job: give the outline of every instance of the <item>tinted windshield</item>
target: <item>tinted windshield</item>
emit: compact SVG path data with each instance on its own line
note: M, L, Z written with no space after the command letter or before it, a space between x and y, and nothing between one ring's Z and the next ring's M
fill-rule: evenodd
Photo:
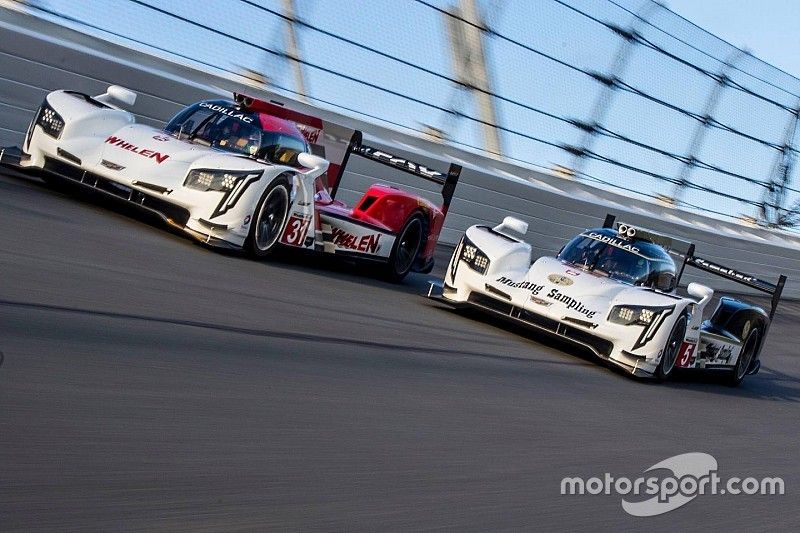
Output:
M213 102L202 102L189 107L172 119L166 127L165 131L178 137L226 151L237 153L279 164L296 165L297 154L308 150L306 143L300 139L286 134L262 129L259 112L250 112L238 109L228 102L222 101Z
M656 287L661 290L669 291L673 289L675 270L674 263L669 255L660 246L644 241L626 241L616 238L616 233L606 230L598 230L579 235L567 244L558 256L559 259L579 267L605 275L613 279L632 285Z

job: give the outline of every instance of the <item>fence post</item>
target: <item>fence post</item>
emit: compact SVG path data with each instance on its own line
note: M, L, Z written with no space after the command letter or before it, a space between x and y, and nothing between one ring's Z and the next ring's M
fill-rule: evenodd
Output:
M491 91L489 76L485 58L483 39L486 31L478 10L476 0L460 0L460 6L451 8L446 16L454 73L460 86L472 93L476 101L482 127L485 151L498 155L502 154L501 142L497 122L495 104Z
M295 0L283 0L283 12L286 19L286 27L284 39L286 54L291 63L293 71L295 83L295 88L302 102L308 102L308 96L306 92L304 76L300 59L297 36L295 29L296 24L295 11Z

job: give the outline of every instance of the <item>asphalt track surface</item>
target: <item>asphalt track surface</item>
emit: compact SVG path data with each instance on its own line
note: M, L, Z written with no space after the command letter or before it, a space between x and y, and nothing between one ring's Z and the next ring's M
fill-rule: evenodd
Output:
M566 346L452 312L420 297L426 277L416 275L398 287L312 256L266 263L211 251L140 217L52 190L36 180L0 175L0 495L0 531L111 530L504 530L796 530L799 519L800 354L797 347L800 306L789 302L781 308L766 347L762 372L737 389L703 379L657 384L635 381ZM783 477L785 496L699 496L679 509L656 517L634 518L622 511L619 495L562 496L559 489L563 476L638 476L652 465L675 454L697 451L713 454L723 476Z

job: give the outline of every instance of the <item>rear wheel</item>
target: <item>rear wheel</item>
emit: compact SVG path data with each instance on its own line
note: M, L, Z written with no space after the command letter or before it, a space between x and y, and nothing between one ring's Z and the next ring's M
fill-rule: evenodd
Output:
M753 328L749 333L744 342L736 365L729 376L728 383L733 386L738 386L742 381L746 375L752 363L757 351L760 338L760 332L758 328Z
M265 257L271 254L277 247L279 240L289 209L289 189L288 182L282 178L273 182L263 194L253 215L249 234L246 246L248 252L255 257Z
M413 215L406 223L398 235L393 246L386 269L386 276L390 281L397 282L401 281L410 271L421 248L424 237L424 223L421 215Z
M674 370L681 345L685 338L687 327L687 318L684 313L678 319L674 325L662 352L661 359L655 373L655 377L659 380L665 380L669 378Z

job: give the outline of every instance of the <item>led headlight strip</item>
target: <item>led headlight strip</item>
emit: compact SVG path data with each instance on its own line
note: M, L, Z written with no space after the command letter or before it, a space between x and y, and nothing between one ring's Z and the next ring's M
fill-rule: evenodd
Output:
M59 138L63 130L65 124L63 119L45 100L39 110L37 115L36 124L48 135L57 139Z
M468 264L470 268L481 274L484 274L488 268L490 261L488 257L465 235L463 238L463 246L461 250L461 260Z
M252 172L243 172L207 169L196 169L189 172L184 182L184 187L202 191L212 191L223 192L224 194L211 216L211 218L221 215L233 208L249 186L260 179L264 171Z
M674 312L675 306L648 306L621 305L612 307L608 317L608 321L617 324L628 326L643 326L642 332L633 347L634 350L645 345L654 338L660 327L668 316Z
M454 252L453 257L450 264L450 275L451 281L454 281L461 258L461 255L464 244L465 236L460 239L460 240Z

